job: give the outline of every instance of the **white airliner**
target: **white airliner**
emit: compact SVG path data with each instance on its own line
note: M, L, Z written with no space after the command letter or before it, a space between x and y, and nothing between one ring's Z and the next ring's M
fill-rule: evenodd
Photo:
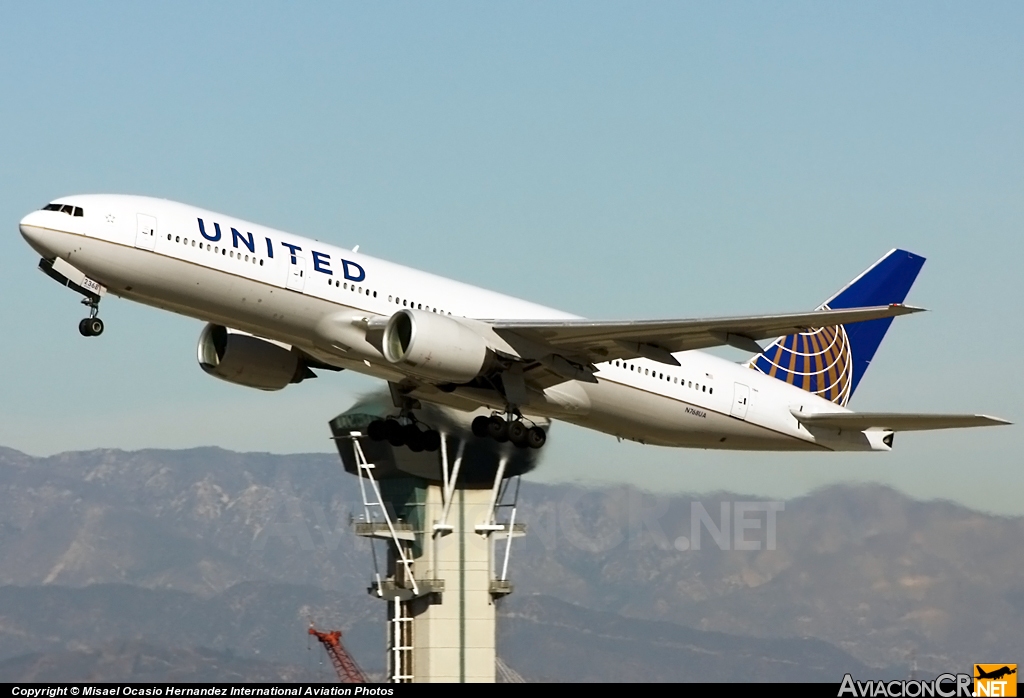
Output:
M846 407L894 317L921 310L902 304L925 259L903 250L893 250L815 310L781 315L647 321L593 321L309 239L179 203L136 196L90 195L60 198L21 220L20 233L41 256L40 269L81 294L91 310L78 329L85 336L101 335L104 325L97 315L100 298L108 293L206 321L197 350L202 369L227 381L272 391L315 376L312 369L349 369L387 380L400 416L370 424L370 436L417 450L436 450L439 433L413 421L412 410L419 400L483 414L472 422L475 435L539 449L547 435L532 421L541 417L565 421L637 442L669 446L749 450L890 451L894 432L1006 424L1004 420L982 415L854 413ZM739 364L696 350L727 344L752 352L751 360ZM764 350L758 341L778 338Z

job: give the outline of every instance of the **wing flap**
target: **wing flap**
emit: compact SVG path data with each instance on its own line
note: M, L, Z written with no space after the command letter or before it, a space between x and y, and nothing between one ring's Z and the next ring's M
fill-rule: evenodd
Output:
M810 414L797 411L791 411L797 420L806 426L842 429L861 431L871 430L890 431L918 431L974 427L1008 425L1008 421L986 415L956 414L873 413L826 413Z

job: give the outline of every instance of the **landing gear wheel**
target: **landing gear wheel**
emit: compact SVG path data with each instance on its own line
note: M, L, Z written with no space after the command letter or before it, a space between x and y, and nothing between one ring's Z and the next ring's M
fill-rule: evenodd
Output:
M385 420L385 438L392 447L400 447L405 444L404 433L404 428L397 420L391 419Z
M370 422L367 431L369 438L374 441L384 441L387 437L385 421L377 419Z
M511 443L517 447L524 448L527 446L528 429L522 421L517 420L508 424L508 438Z
M472 433L479 438L489 437L488 426L490 422L490 417L482 415L475 418L472 422Z
M546 433L540 427L534 426L527 431L526 440L526 445L533 449L538 449L545 445L546 439Z
M439 432L435 430L429 430L423 434L423 447L425 451L431 452L435 452L439 450L441 445L441 436Z
M96 317L82 319L79 324L79 331L82 335L87 337L94 336L99 336L104 331L104 323L100 318Z
M500 416L493 416L488 420L487 430L488 436L500 443L508 442L508 422Z
M403 431L403 436L406 444L409 449L414 452L420 452L424 450L424 444L423 433L416 424L412 423L402 427Z

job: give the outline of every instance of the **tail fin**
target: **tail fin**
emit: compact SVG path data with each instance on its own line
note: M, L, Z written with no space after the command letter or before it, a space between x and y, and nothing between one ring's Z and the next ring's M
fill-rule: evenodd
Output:
M864 322L823 328L778 339L762 353L752 358L749 367L827 399L844 407L858 386L891 323L892 317ZM896 304L904 301L926 259L904 250L894 249L821 305L819 309L839 309Z

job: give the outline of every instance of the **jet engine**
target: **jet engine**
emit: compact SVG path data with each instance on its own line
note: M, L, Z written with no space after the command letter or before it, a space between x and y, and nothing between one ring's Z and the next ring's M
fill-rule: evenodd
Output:
M297 383L316 376L293 348L219 325L208 324L201 333L197 351L199 363L204 372L229 382L269 391L279 390L292 383Z
M441 383L467 383L485 372L494 359L494 354L484 337L451 317L420 310L403 309L395 313L389 320L385 328L382 341L384 357L390 362L426 380Z

